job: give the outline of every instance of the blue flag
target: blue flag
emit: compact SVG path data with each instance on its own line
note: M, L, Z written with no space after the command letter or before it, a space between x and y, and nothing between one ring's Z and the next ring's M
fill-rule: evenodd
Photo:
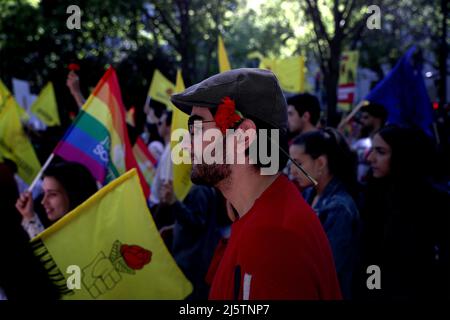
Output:
M421 71L421 66L413 65L413 57L416 47L412 46L383 80L369 93L365 99L371 102L383 105L388 110L388 123L395 124L402 126L411 126L418 127L425 131L429 136L432 136L431 126L433 122L433 115L431 102L429 98Z

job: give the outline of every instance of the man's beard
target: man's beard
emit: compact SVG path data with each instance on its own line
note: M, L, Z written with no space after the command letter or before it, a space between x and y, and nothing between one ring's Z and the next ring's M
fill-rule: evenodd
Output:
M195 184L205 185L213 187L217 186L219 182L229 178L231 175L231 168L229 164L194 164L192 169L191 176L191 181Z
M216 163L208 164L204 162L197 164L194 163L194 158L192 155L191 157L193 164L191 175L191 180L194 184L210 186L211 187L217 187L218 184L231 176L231 165L226 163L226 138L224 138L225 141L223 142L222 147L223 160L222 163ZM214 149L211 156L215 156L215 151Z

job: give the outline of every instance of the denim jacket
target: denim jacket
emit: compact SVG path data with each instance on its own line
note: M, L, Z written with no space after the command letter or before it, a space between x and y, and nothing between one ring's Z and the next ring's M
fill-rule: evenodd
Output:
M354 201L341 182L337 178L333 178L328 184L316 204L312 207L317 214L321 222L330 243L341 288L344 298L351 299L352 276L355 266L357 255L360 219L358 210ZM312 186L303 192L304 199L311 205L316 194L316 190Z

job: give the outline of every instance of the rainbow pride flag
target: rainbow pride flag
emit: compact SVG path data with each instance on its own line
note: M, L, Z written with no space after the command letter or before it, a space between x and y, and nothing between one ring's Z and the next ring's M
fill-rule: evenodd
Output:
M119 85L115 70L111 66L101 79L73 123L55 149L53 153L66 160L80 163L87 167L96 180L104 185L117 178L122 174L133 168L137 169L143 190L147 197L150 192L149 187L138 165L129 140L126 124L126 111L123 104Z

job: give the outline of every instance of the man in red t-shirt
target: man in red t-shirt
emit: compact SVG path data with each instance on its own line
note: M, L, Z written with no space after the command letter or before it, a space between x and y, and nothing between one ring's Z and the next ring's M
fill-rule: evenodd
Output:
M287 135L287 111L286 102L276 78L272 72L259 69L236 69L216 75L188 88L184 92L172 96L171 100L177 108L190 115L189 127L193 143L191 157L194 161L191 178L194 183L210 185L218 188L236 211L236 216L228 243L214 277L210 293L210 299L342 299L329 243L316 215L303 199L293 184L278 171L286 165ZM202 139L204 134L219 131L220 139ZM212 150L215 161L205 160L205 151ZM254 145L258 146L258 154L251 152ZM268 145L269 152L260 150L263 145ZM201 153L195 146L196 141L200 141ZM221 159L219 151L223 151L223 161L216 161ZM237 161L243 155L245 162ZM237 141L237 147L229 142ZM232 133L226 129L236 129ZM195 139L200 134L200 140Z

